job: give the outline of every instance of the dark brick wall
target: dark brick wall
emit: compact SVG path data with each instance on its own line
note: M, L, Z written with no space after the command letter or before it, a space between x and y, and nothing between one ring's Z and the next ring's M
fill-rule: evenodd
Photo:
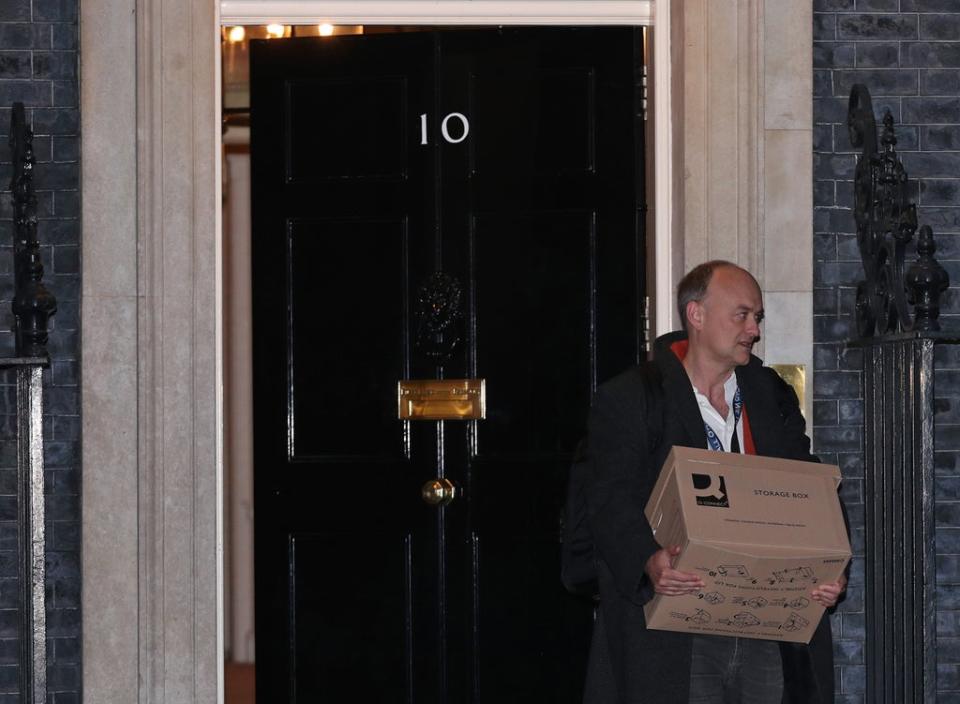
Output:
M44 423L46 478L48 677L51 704L76 704L81 700L80 575L80 501L79 304L80 281L79 166L79 138L77 26L78 0L0 0L0 357L13 354L10 305L12 300L11 203L8 190L11 171L8 138L11 103L23 100L35 133L36 176L45 280L58 300L59 309L53 321L49 346L53 362L45 374ZM0 372L0 650L0 704L18 702L17 683L16 451L14 442L15 374Z
M938 254L955 287L960 284L960 0L814 0L814 279L814 444L822 459L839 462L846 476L843 490L854 528L854 568L848 599L833 618L838 684L838 702L864 702L863 525L861 358L858 351L844 349L843 341L853 336L854 287L862 272L855 240L852 186L855 158L849 144L845 120L849 88L859 81L870 88L879 121L887 108L895 118L899 149L911 180L920 223L932 226L938 243ZM937 351L938 372L935 376L937 403L937 549L938 701L960 701L960 420L960 351L944 347ZM960 297L952 287L944 299L942 320L946 329L960 330Z

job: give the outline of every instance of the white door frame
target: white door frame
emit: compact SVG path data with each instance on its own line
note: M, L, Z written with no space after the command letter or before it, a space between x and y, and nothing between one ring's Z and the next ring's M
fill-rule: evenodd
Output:
M324 22L335 24L474 25L649 25L653 23L653 0L220 0L222 25L279 23L284 24L317 24Z

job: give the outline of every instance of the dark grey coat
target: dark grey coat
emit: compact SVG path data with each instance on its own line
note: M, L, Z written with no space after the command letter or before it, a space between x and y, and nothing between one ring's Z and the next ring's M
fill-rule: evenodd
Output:
M597 553L601 607L588 676L586 704L684 704L688 701L691 642L690 635L646 629L642 606L654 593L643 568L650 556L660 549L642 512L671 446L706 447L703 420L684 368L668 345L685 337L679 332L657 339L654 360L662 374L664 395L659 399L648 399L640 368L631 369L601 386L591 408L588 437L591 470L586 489L589 518ZM814 462L796 396L790 386L753 356L748 364L737 368L736 373L757 454ZM828 704L834 700L832 645L829 618L823 618L809 645L780 643L785 681L784 703ZM662 403L663 437L656 448L649 448L644 417L650 403Z

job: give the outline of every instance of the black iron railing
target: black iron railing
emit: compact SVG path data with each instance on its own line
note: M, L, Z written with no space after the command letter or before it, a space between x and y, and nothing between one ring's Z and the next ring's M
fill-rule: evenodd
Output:
M33 175L34 168L33 135L22 103L15 103L12 112L9 142L13 167L10 187L14 209L14 313L15 357L0 358L0 368L16 370L17 380L18 535L20 601L19 668L20 700L26 704L46 704L45 549L44 542L44 473L42 421L42 370L50 364L47 349L49 317L56 312L56 301L42 283L43 268L37 234L37 201L34 190Z
M864 85L855 85L850 96L848 123L852 146L861 149L854 184L854 212L865 279L858 284L855 315L860 339L852 343L863 348L865 590L867 701L876 704L929 703L936 701L936 570L934 492L934 346L958 343L957 337L940 331L939 301L950 280L934 256L935 244L930 227L919 227L916 261L907 267L904 259L918 226L916 206L911 202L908 176L897 153L893 116L887 111L879 138L870 93Z

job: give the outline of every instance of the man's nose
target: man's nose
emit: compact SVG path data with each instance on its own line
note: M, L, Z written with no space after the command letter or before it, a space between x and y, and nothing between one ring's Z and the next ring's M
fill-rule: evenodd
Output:
M760 323L753 318L748 318L748 324L747 322L746 332L756 338L759 338L760 334Z

